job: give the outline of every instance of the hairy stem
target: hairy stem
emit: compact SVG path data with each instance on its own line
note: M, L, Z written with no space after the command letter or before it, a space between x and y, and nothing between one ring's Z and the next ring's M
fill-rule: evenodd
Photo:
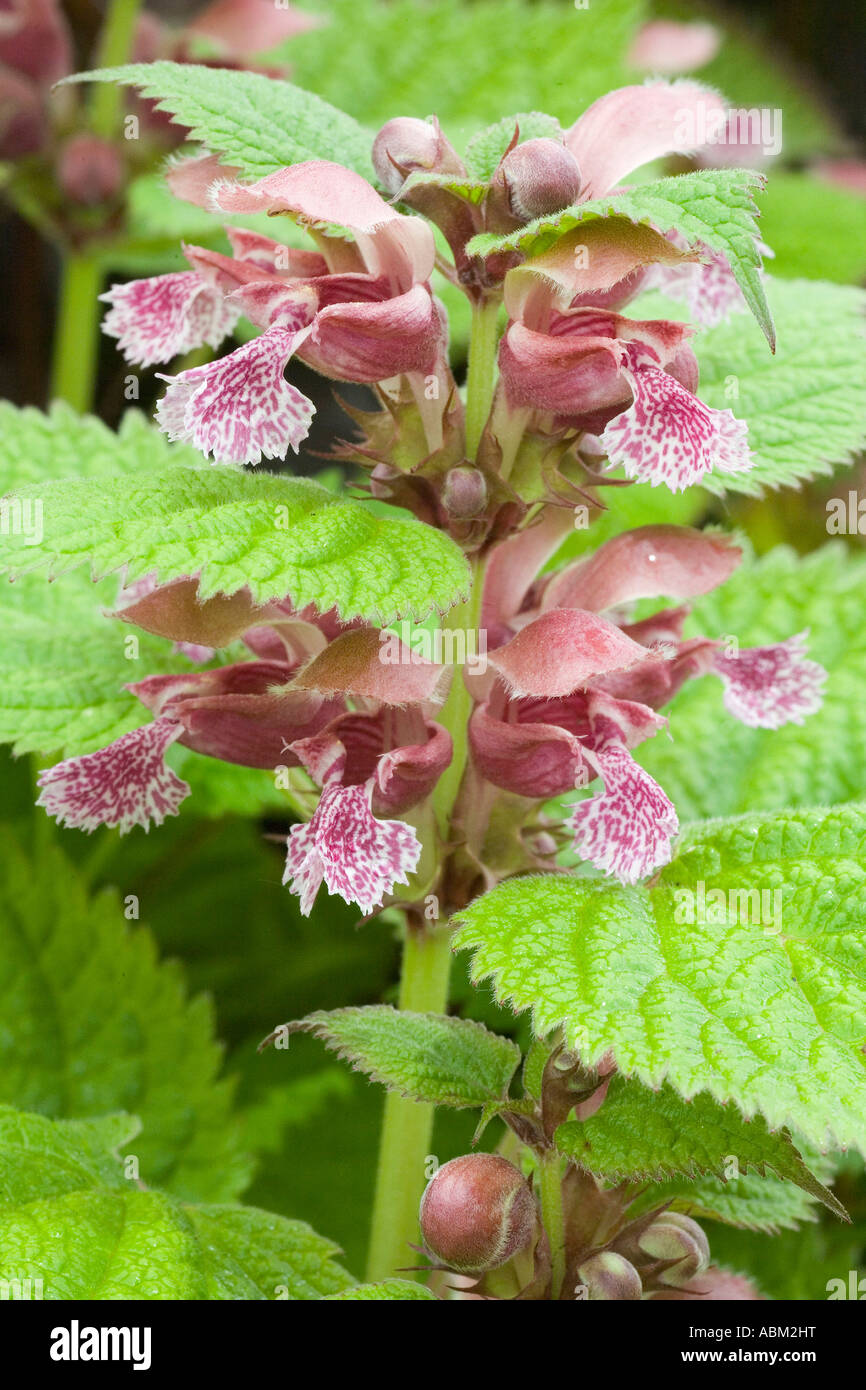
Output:
M471 460L475 456L484 426L490 412L494 392L499 300L494 298L482 301L473 307L469 352L465 430L466 434L466 454Z
M99 346L98 327L99 305L102 271L98 260L85 252L68 252L62 260L60 292L54 340L50 400L62 399L81 413L91 408Z
M559 1154L552 1150L542 1156L538 1169L539 1193L543 1221L550 1247L551 1261L551 1300L558 1300L561 1295L565 1272L565 1237L562 1190L562 1166Z
M453 750L451 763L443 772L433 793L432 803L440 835L444 841L448 841L450 820L457 798L468 760L468 722L472 709L472 698L466 686L461 668L455 666L448 695L437 717L439 723L447 729L452 736ZM472 567L472 589L466 602L452 608L443 620L443 628L453 631L464 631L468 645L469 634L479 632L483 591L484 563L476 558Z
M418 1206L428 1175L425 1168L432 1137L434 1107L389 1093L386 1097L378 1167L367 1275L371 1282L393 1276L396 1270L416 1262L410 1245L418 1241ZM406 1010L442 1013L447 1006L451 958L450 932L441 924L432 930L421 932L407 930L404 947L399 1007Z

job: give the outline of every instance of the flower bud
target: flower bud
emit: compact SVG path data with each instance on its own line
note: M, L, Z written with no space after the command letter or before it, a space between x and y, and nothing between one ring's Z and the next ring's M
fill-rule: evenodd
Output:
M487 500L487 486L483 474L474 467L463 465L451 469L446 476L443 494L443 502L450 515L458 519L468 519L476 516L483 510Z
M529 1245L534 1238L537 1222L536 1205L527 1183L517 1168L499 1155L481 1153L457 1158L442 1166L430 1181L422 1198L419 1216L424 1241L431 1254L448 1267L462 1273L477 1273L499 1267Z
M578 1282L586 1286L589 1301L636 1301L642 1298L642 1283L637 1270L625 1257L613 1251L604 1251L586 1259L577 1271Z
M653 1294L653 1301L760 1301L763 1297L754 1285L745 1277L711 1265L707 1270L684 1287L676 1289L670 1288L658 1291Z
M537 138L519 144L504 157L499 171L504 179L512 213L525 221L566 208L576 200L581 184L580 171L576 159L564 145L550 138Z
M63 193L74 203L86 206L94 206L109 200L117 194L123 181L123 162L117 149L105 140L87 133L73 135L61 148L57 160L57 178Z
M442 134L438 124L411 117L398 117L387 122L378 132L373 142L372 161L380 182L392 195L399 192L408 174L413 171L439 172L461 174L466 172L456 152Z
M641 1234L638 1240L639 1249L656 1260L677 1260L676 1264L658 1273L659 1283L680 1288L708 1267L710 1255L709 1245L705 1233L696 1222L684 1214L667 1211Z

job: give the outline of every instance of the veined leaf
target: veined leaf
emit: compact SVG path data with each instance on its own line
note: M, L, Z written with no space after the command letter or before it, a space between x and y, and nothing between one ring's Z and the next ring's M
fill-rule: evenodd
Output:
M735 416L748 422L748 443L756 457L751 470L738 474L709 473L702 486L715 493L733 491L760 495L764 489L790 486L850 463L853 454L866 444L866 292L858 288L815 281L767 279L766 290L778 333L778 351L772 358L748 316L741 312L700 333L692 343L700 364L699 396L712 408L731 408Z
M38 1297L60 1300L194 1299L199 1300L318 1299L351 1285L352 1279L334 1260L338 1249L303 1223L252 1208L227 1205L186 1206L159 1191L142 1191L124 1176L116 1149L131 1142L138 1128L133 1116L115 1115L87 1122L55 1121L0 1105L0 1279L39 1287Z
M752 192L763 184L763 177L751 170L703 170L637 186L626 193L614 193L538 218L506 236L484 233L468 242L468 252L484 256L494 252L519 251L530 257L548 249L557 239L586 221L612 215L624 216L635 223L648 223L662 232L677 230L691 245L700 242L725 255L749 305L772 349L775 343L772 320L760 276L761 258L757 243L756 208Z
M172 651L170 643L107 618L103 610L114 607L118 585L110 581L97 588L81 574L65 585L47 585L40 575L28 575L0 589L0 742L12 743L15 754L30 753L76 755L100 748L152 718L149 710L123 687L147 675L191 670L191 662Z
M726 1182L710 1176L690 1180L680 1176L650 1187L632 1206L634 1216L644 1210L667 1202L674 1209L700 1220L711 1219L739 1229L774 1234L782 1230L797 1229L818 1219L815 1199L800 1187L771 1176L763 1177L750 1173Z
M160 60L150 64L138 63L80 74L66 81L114 82L139 88L144 97L156 101L158 110L169 113L177 124L189 128L191 136L252 178L260 178L278 168L312 159L332 160L372 179L371 137L354 118L316 95L286 81L251 72Z
M473 980L492 978L496 998L519 1010L531 1009L537 1036L559 1027L589 1066L611 1051L620 1070L655 1088L666 1080L687 1099L705 1090L718 1101L733 1101L747 1118L761 1113L772 1127L789 1125L814 1143L866 1144L866 973L861 901L866 887L866 807L854 806L712 822L686 832L676 859L661 872L655 887L628 888L566 875L532 876L505 882L460 913L457 944L474 952ZM709 919L689 923L688 905L718 889L726 908L717 924L711 912L691 914ZM770 895L766 915L761 893Z
M201 455L190 446L172 443L138 410L130 409L125 413L117 430L113 431L94 415L81 415L63 402L55 402L47 413L32 407L18 407L7 401L0 401L0 435L4 441L0 467L0 495L25 485L74 476L91 477L122 473L139 474L173 464L201 465Z
M188 1002L177 967L157 963L151 936L140 924L131 927L124 914L129 904L110 891L90 899L73 865L59 849L50 846L32 860L20 851L6 829L0 877L0 998L4 1028L0 1032L0 1101L55 1117L85 1117L122 1109L136 1111L143 1127L135 1145L142 1179L190 1200L223 1200L235 1197L250 1179L250 1164L242 1151L239 1126L231 1111L230 1084L217 1078L221 1053L213 1038L212 1007L203 997Z
M303 8L323 14L328 24L293 38L278 51L290 65L296 82L347 110L374 130L396 115L423 117L436 114L448 139L460 149L475 130L511 111L548 110L569 126L593 100L636 76L626 65L627 48L647 9L642 0L596 0L580 8L550 0L476 0L469 6L461 0L307 0ZM363 33L363 62L355 44L339 42L340 34Z
M782 546L758 560L746 562L719 590L699 600L686 628L688 635L702 632L712 637L735 636L742 647L769 644L808 629L810 655L829 671L822 707L801 726L789 725L773 731L747 728L723 709L720 682L708 678L687 683L667 709L673 739L654 739L637 751L638 759L665 789L684 820L741 813L748 808L763 811L866 799L866 711L862 696L866 683L866 631L862 622L863 596L866 586L866 558L835 542L803 558Z
M127 478L71 479L18 489L7 502L25 509L41 502L44 534L40 545L23 544L29 538L11 533L0 536L0 567L17 575L47 563L55 576L89 561L95 579L128 566L127 582L154 571L163 582L184 575L200 574L199 595L230 594L246 586L257 601L290 595L299 608L313 603L324 612L335 606L343 618L362 616L385 624L400 615L422 617L433 608L444 611L468 589L468 568L461 551L451 539L418 521L377 516L357 502L341 500L311 480L203 466L169 468L132 482Z
M747 1122L733 1106L723 1106L704 1092L687 1102L667 1084L656 1092L618 1075L611 1083L604 1103L595 1115L584 1121L568 1121L558 1127L555 1138L558 1149L581 1167L609 1181L661 1179L680 1173L693 1178L708 1174L720 1180L733 1157L743 1175L753 1170L763 1177L768 1169L827 1205L837 1216L846 1214L832 1193L812 1174L785 1131L772 1133L760 1115Z
M476 1107L504 1098L521 1056L519 1048L510 1040L488 1031L482 1024L467 1019L397 1010L384 1004L314 1013L306 1018L283 1026L277 1033L310 1032L358 1070L409 1099L456 1107Z

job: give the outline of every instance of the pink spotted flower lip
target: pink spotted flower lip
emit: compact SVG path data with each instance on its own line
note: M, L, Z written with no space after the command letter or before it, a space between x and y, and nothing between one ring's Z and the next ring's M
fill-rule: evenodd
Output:
M298 741L292 748L322 790L321 798L310 822L294 826L288 836L286 865L283 880L299 898L302 915L309 915L320 886L324 883L330 893L358 904L366 915L382 905L383 899L398 884L407 884L423 850L414 828L401 820L378 820L371 810L372 779L365 784L343 785L347 759L345 746L334 737Z

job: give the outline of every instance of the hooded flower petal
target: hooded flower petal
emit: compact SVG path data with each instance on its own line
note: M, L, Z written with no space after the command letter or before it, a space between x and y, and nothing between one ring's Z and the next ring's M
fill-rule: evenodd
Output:
M301 335L283 327L275 327L214 363L162 379L169 381L168 391L157 407L156 416L161 428L173 439L191 443L218 462L259 463L263 457L282 458L290 447L296 452L308 432L315 406L298 390L284 379L283 373Z
M99 297L111 306L103 321L102 328L107 335L116 338L127 361L145 366L170 361L173 357L206 344L216 349L233 329L240 314L240 307L226 300L220 289L204 280L194 270L137 280L115 286Z
M597 746L587 755L596 762L605 787L602 794L576 804L569 821L574 830L574 844L578 853L602 871L628 884L635 883L671 859L671 839L680 828L674 807L662 790L631 756L624 744L612 739Z
M380 302L334 304L319 310L312 332L299 349L299 356L322 375L344 381L377 382L405 373L431 373L435 365L443 339L442 325L428 290L419 284L408 292Z
M708 471L745 472L754 464L748 444L746 423L736 419L730 410L715 410L705 405L671 375L649 362L646 352L633 346L624 349L621 371L631 387L634 403L607 424L600 439L612 466L622 466L628 476L655 486L664 483L672 491L678 491L698 482Z
M198 577L183 577L165 584L150 583L146 588L138 584L120 592L114 615L151 633L196 647L223 648L241 636L249 628L280 614L275 607L261 607L254 604L248 589L241 589L230 595L218 594L203 602L198 597Z
M565 143L577 159L583 178L582 196L589 199L598 197L611 190L629 172L651 161L673 154L691 154L724 129L726 117L724 105L716 93L697 83L684 81L672 83L657 82L625 87L611 92L594 102L565 135Z
M315 226L336 225L354 234L368 272L388 275L394 293L400 293L429 278L435 259L435 245L430 227L419 218L400 215L360 175L335 163L315 159L281 169L248 186L229 180L218 180L210 190L211 207L227 213L290 212Z
M724 705L730 713L750 727L774 729L790 722L802 725L805 717L816 712L822 704L822 686L828 675L822 666L806 657L807 632L802 632L780 643L738 651L729 655L720 650L712 659L712 670L721 677L725 686Z
M165 751L183 732L183 726L173 718L166 716L129 732L102 750L66 760L43 772L39 777L40 794L37 803L62 824L90 832L102 824L119 828L122 835L138 824L146 830L151 822L160 825L167 815L174 815L191 789L164 762Z
M612 623L594 614L576 609L557 609L545 613L520 630L515 637L488 656L489 665L496 670L514 696L534 695L547 697L567 695L593 678L615 670L621 670L647 659L647 649L634 642Z
M356 902L364 913L372 912L397 883L408 884L408 875L415 870L422 848L412 827L401 821L376 819L370 810L370 785L343 786L331 784L325 787L316 811L308 824L294 826L288 836L286 865L283 880L301 898L301 914L309 916L318 889L324 880L330 894L339 894L347 903Z
M671 75L694 70L703 66L715 56L721 44L721 35L714 25L702 22L688 23L661 19L645 23L638 32L629 53L629 65L657 75Z
M434 700L445 673L444 666L425 659L387 631L373 628L359 628L336 637L321 653L316 653L293 682L293 688L315 690L323 694L340 694L376 700L388 705Z
M591 555L555 575L545 588L541 608L568 607L600 612L617 605L643 598L664 596L676 600L701 596L724 582L739 564L741 552L725 535L700 532L691 528L661 525L637 528L610 539Z

